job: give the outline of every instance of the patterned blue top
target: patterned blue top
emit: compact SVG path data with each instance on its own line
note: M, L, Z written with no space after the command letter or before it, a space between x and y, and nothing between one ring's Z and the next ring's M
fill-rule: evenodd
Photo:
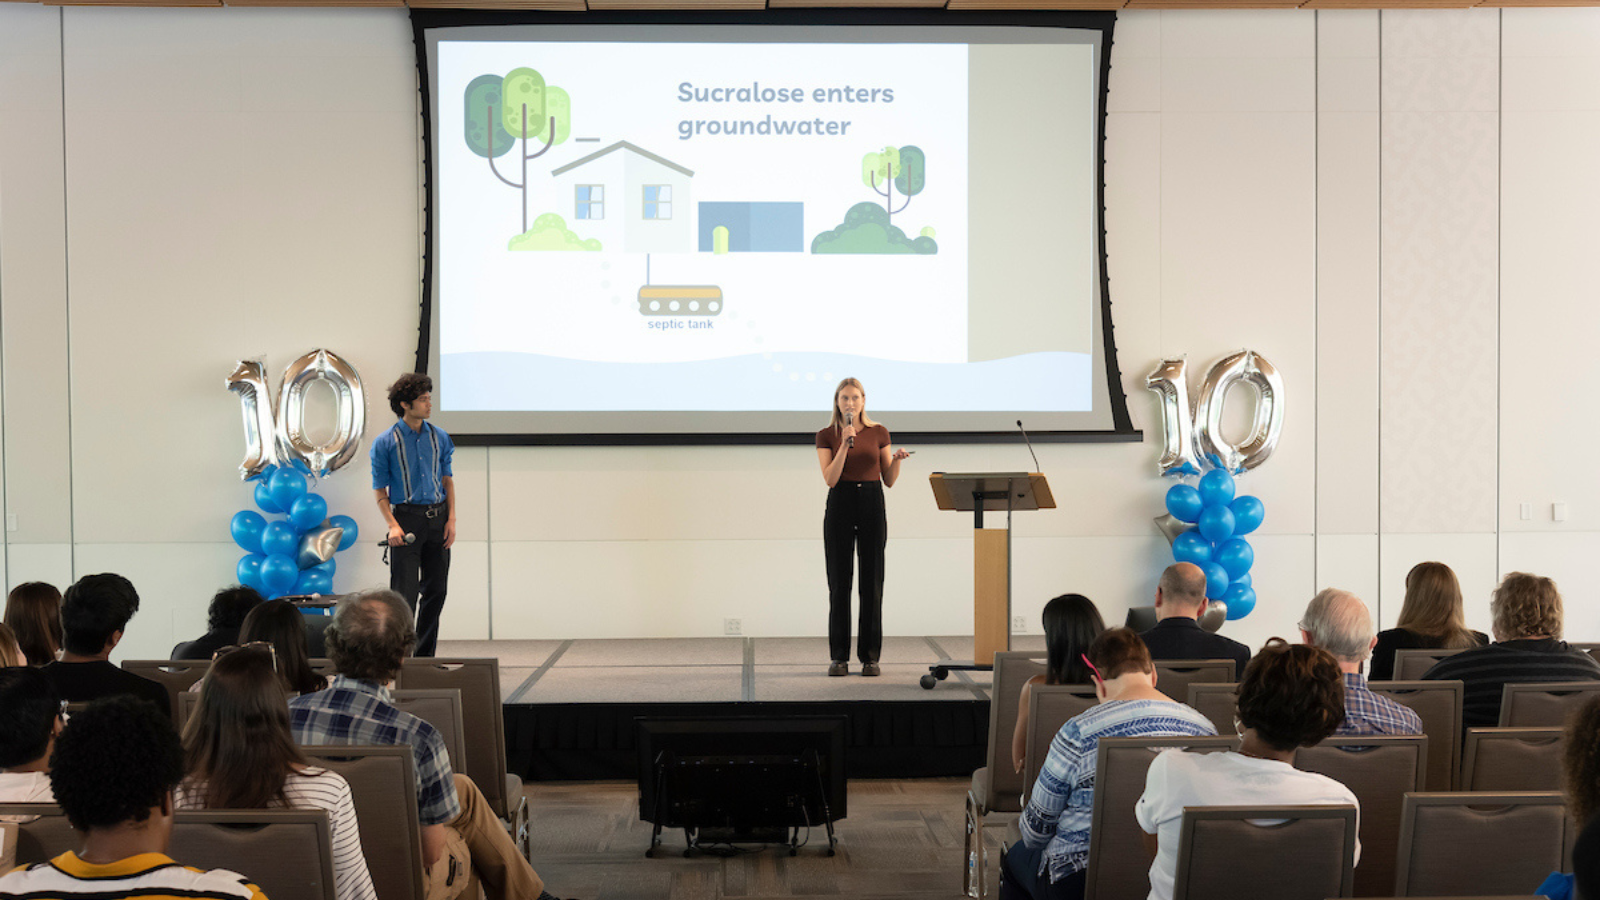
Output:
M392 696L386 687L337 675L328 689L303 695L289 700L291 723L296 742L305 745L351 744L410 745L414 756L420 825L447 824L461 814L448 752L440 733L426 721L392 706Z
M1344 673L1345 719L1336 731L1335 735L1411 735L1423 733L1422 721L1416 712L1386 697L1377 694L1368 689L1365 677L1359 673Z
M446 500L442 479L452 476L453 441L446 432L424 421L419 430L414 432L402 421L373 440L370 450L373 490L386 490L391 504L437 504Z
M1067 721L1054 738L1020 822L1023 843L1030 848L1046 847L1041 859L1041 873L1047 865L1051 882L1056 882L1087 867L1098 740L1104 737L1117 737L1215 735L1213 723L1194 709L1174 701L1129 700L1104 702Z

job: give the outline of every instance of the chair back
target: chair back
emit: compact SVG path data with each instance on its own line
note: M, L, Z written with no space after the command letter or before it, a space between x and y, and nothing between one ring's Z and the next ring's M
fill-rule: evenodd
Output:
M1429 737L1428 748L1429 757L1424 789L1441 791L1450 790L1455 782L1459 760L1462 708L1464 686L1462 681L1381 681L1368 683L1369 689L1409 708L1418 714L1425 734Z
M1193 807L1184 810L1180 826L1174 900L1213 900L1237 897L1270 897L1274 900L1315 900L1352 896L1356 834L1356 807L1352 805L1288 805Z
M1600 642L1567 642L1569 647L1588 653L1593 658L1600 662Z
M464 733L476 736L465 748L466 756L458 764L460 771L472 778L497 816L505 819L508 815L507 778L507 755L497 658L408 658L403 662L398 686L404 689L456 689L461 693Z
M1466 732L1460 789L1466 791L1491 792L1524 791L1560 791L1564 789L1562 773L1565 730L1558 727L1541 728L1469 728Z
M1085 900L1145 900L1150 891L1148 873L1150 861L1143 848L1142 831L1135 818L1134 808L1144 790L1148 768L1159 752L1180 747L1190 752L1213 752L1232 749L1238 744L1237 738L1216 736L1190 737L1165 737L1104 738L1098 742L1095 785L1091 813L1090 845L1085 888Z
M1189 684L1186 703L1209 719L1219 735L1234 734L1234 719L1237 709L1237 683L1218 683L1201 682Z
M448 752L453 771L466 772L462 766L466 756L462 704L460 691L453 689L400 689L391 691L394 707L425 720L440 733Z
M313 657L308 660L308 664L314 673L326 677L331 681L334 676L338 674L337 666L330 659L317 657Z
M1154 660L1157 689L1179 703L1187 702L1189 685L1196 683L1233 683L1236 679L1236 662L1231 659L1194 659L1190 660Z
M329 821L325 810L275 809L267 810L227 810L181 811L175 814L169 856L185 865L203 869L227 868L246 877L268 897L301 898L308 900L335 900L336 895Z
M349 784L357 816L362 847L376 894L381 900L423 900L422 867L414 757L408 745L319 745L300 748L315 764L340 774Z
M1398 855L1398 869L1394 894L1405 896L1484 894L1516 894L1541 883L1551 871L1568 871L1572 835L1561 793L1554 792L1409 793L1404 800Z
M1011 758L1011 742L1020 708L1019 704L1021 688L1032 676L1045 674L1045 654L1041 651L1000 651L995 653L990 704L989 729L983 774L987 784L982 801L984 811L1016 812L1021 810L1024 776L1013 769Z
M185 691L175 696L172 708L173 714L173 723L178 733L182 735L187 723L197 707L199 698L199 692Z
M1030 706L1023 782L1020 800L1025 805L1055 736L1068 720L1095 706L1098 701L1093 685L1036 685L1030 692Z
M1423 789L1430 741L1426 735L1394 736L1329 737L1314 747L1301 748L1294 759L1296 768L1325 775L1345 785L1355 794L1360 809L1358 818L1361 858L1355 870L1355 896L1380 895L1392 891L1395 879L1397 845L1404 794Z
M1434 648L1432 649L1401 649L1396 651L1393 673L1393 680L1400 681L1419 680L1439 660L1471 648L1458 648L1454 649Z
M61 808L53 803L0 803L0 818L26 820L20 822L14 861L16 865L26 865L46 861L67 851L81 849L83 836L72 828Z
M1600 694L1600 680L1586 681L1531 683L1508 683L1504 685L1499 723L1501 727L1563 727L1568 717L1592 698Z
M188 691L191 686L202 679L211 666L211 660L125 660L120 665L123 670L162 684L169 694L170 708L176 716L180 695Z

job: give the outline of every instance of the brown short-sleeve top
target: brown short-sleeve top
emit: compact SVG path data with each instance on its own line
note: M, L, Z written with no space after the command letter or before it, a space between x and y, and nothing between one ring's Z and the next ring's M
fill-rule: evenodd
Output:
M840 481L881 481L881 451L890 445L890 432L879 423L857 430L854 447L849 449ZM816 447L828 449L836 453L842 441L842 429L836 429L831 425L819 431L816 437Z

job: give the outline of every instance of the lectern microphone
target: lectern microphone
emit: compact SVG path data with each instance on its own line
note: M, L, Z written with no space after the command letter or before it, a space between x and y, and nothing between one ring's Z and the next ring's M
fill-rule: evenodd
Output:
M1036 472L1040 470L1036 455L1026 432L1020 419L1017 419L1016 423L1024 438L1034 462Z

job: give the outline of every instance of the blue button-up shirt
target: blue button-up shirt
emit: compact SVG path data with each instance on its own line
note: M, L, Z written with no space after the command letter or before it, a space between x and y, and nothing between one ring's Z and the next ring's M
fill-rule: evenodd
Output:
M1369 689L1365 677L1358 673L1344 673L1345 718L1335 735L1408 735L1424 733L1421 720L1416 712L1386 697L1376 694Z
M370 451L373 489L386 490L391 504L437 504L446 500L442 478L452 477L453 442L446 432L424 421L420 429L414 432L401 420L396 425L373 440Z

